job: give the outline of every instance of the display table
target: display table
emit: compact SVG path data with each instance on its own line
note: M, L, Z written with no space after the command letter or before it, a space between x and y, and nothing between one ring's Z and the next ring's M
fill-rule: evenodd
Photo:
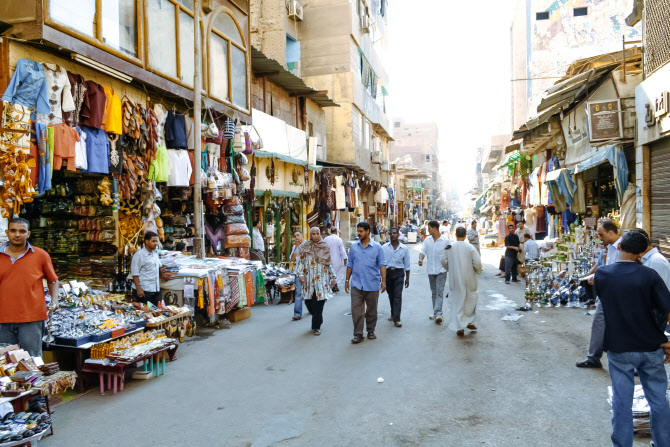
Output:
M14 412L17 414L25 411L26 405L32 396L38 393L40 390L36 388L32 388L17 396L11 397L0 397L0 404L11 403L14 409Z
M94 374L97 373L99 377L100 389L102 395L105 391L105 374L107 377L107 389L112 389L114 394L119 390L123 391L125 380L125 370L127 366L144 361L144 370L153 372L156 377L165 373L165 356L167 355L171 362L174 358L178 345L176 341L171 340L158 348L149 351L131 359L119 359L115 362L106 364L101 361L88 359L82 368L82 372ZM147 360L150 364L147 368Z
M85 390L85 386L84 379L82 375L85 357L86 356L90 356L90 350L95 344L104 343L126 336L143 331L146 328L142 327L129 332L122 334L121 335L97 342L92 342L77 346L62 345L53 343L49 344L46 348L55 347L61 350L67 350L74 351L76 360L75 363L75 371L78 377L77 384L77 392L82 394Z
M146 327L149 328L158 328L162 327L166 324L176 320L180 320L189 317L193 315L193 310L188 312L184 312L154 323L147 322Z

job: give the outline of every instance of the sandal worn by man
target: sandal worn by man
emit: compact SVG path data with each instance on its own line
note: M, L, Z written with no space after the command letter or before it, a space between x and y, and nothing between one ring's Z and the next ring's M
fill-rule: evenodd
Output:
M457 336L462 337L464 336L464 330L458 330L456 333Z
M295 321L301 320L301 317L295 316L294 317L293 315L292 320Z
M313 332L315 336L319 336L321 335L321 331L319 330L314 330Z
M477 327L473 324L471 323L467 325L467 329L471 330L472 331L477 331Z
M368 339L373 340L377 338L375 334L373 333L375 332L368 332Z
M362 342L363 340L363 336L361 335L355 335L353 339L352 337L351 343L353 344L357 344Z

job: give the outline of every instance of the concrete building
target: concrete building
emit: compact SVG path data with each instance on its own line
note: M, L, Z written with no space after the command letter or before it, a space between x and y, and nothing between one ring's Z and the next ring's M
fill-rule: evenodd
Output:
M392 132L387 112L388 78L384 61L386 45L386 0L313 0L304 5L304 20L300 28L301 54L300 67L303 79L316 89L326 91L342 107L326 109L327 136L330 148L326 158L327 162L345 166L363 174L379 184L388 184L388 146Z
M627 25L625 20L630 10L630 0L611 0L605 2L601 0L516 0L511 28L511 124L512 130L516 130L535 114L543 92L564 75L567 68L573 61L620 50L622 46L622 36L627 41L641 40L641 29L639 25L632 27Z
M426 178L421 180L421 185L417 186L423 188L426 210L431 218L434 214L436 206L442 199L441 183L439 167L440 160L438 146L438 128L436 123L408 123L398 118L394 123L394 140L389 147L390 159L395 160L407 156L411 157L413 167L426 174Z

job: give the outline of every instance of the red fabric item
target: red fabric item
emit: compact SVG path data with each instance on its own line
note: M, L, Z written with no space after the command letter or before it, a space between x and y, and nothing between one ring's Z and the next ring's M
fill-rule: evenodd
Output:
M42 278L45 278L52 283L58 279L49 256L45 251L39 248L32 246L33 251L29 250L19 259L12 264L10 256L5 253L0 253L0 323L19 323L47 320L47 311L43 287Z
M195 170L194 159L194 155L192 151L188 151L188 153L190 160L192 169L192 173L189 181L189 185L194 185L194 181L195 175L194 177Z
M76 171L75 160L75 143L81 140L76 130L65 124L61 123L53 126L54 128L54 149L53 170L61 170L63 160L66 160L67 164L67 170L72 171Z

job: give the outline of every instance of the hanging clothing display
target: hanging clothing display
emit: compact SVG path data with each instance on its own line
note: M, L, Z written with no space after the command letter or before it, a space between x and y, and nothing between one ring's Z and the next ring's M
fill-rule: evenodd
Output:
M22 106L28 107L38 113L48 115L51 111L47 89L44 69L42 65L35 61L23 58L18 60L14 73L2 97L2 100Z
M80 115L81 109L84 103L86 90L85 81L82 75L67 72L68 79L71 87L71 93L75 107L73 111L69 112L63 112L63 120L72 127L76 127L79 126Z
M87 172L92 173L97 173L108 174L109 172L110 144L107 135L103 130L85 126L81 128L86 134L86 144L88 168Z
M56 170L60 170L65 162L69 171L76 171L75 160L75 145L80 139L78 132L74 129L66 124L62 123L54 126L54 146L53 169Z
M189 154L187 150L179 149L167 149L170 167L168 182L167 181L168 186L189 186L189 180L193 171L189 157Z
M62 111L71 112L75 110L74 102L71 91L71 86L65 69L55 64L44 63L43 65L46 88L48 96L49 112L43 116L38 115L38 120L47 124L60 123L63 121L62 116Z
M102 127L106 132L121 135L122 133L122 120L121 101L117 93L112 89L105 86L103 88L106 99L102 121Z
M179 149L187 147L187 141L185 125L185 117L180 114L168 111L166 120L164 125L164 129L166 146L169 149Z

